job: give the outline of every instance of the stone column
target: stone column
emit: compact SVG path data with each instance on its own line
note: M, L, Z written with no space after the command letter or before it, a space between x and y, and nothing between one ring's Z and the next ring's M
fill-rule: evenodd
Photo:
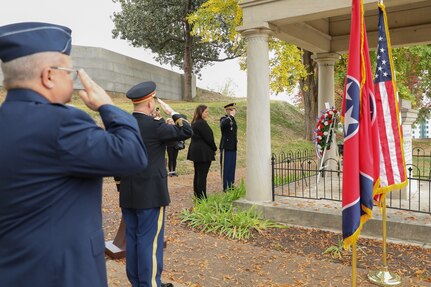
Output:
M312 59L317 63L318 67L318 108L319 112L325 109L325 103L329 103L330 106L334 106L334 66L336 61L340 59L340 55L335 53L320 53L312 56Z
M259 202L265 202L272 201L271 166L271 149L270 126L270 109L269 86L269 55L268 40L271 30L267 29L250 29L242 32L246 39L247 45L247 128L246 161L247 168L246 175L246 199L250 201Z
M412 164L412 125L416 120L418 115L418 111L411 108L411 101L400 99L400 105L401 121L403 133L403 143L405 162L407 168ZM401 190L401 198L405 199L409 198L408 195L410 189L412 193L411 196L413 196L417 191L417 181L414 180L408 184L407 187ZM399 193L394 191L393 196L395 198L397 198ZM409 175L409 171L407 170L407 178Z
M319 114L316 116L320 117L322 111L326 110L326 103L328 103L330 107L335 106L334 97L334 66L336 61L340 59L340 55L336 53L320 53L312 56L312 59L317 63L318 67L318 110ZM321 160L325 161L327 158L337 159L336 152L337 148L337 144L335 141L335 136L331 139L333 139L330 150L326 150L325 157ZM336 169L335 161L329 161L326 169ZM337 108L340 110L340 107Z

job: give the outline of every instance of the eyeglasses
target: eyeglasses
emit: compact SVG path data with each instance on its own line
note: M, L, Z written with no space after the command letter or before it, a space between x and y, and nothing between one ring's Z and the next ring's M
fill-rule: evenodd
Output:
M71 69L69 68L60 67L52 66L54 67L49 67L52 69L65 71L69 74L70 78L74 81L77 79L78 75L78 70Z

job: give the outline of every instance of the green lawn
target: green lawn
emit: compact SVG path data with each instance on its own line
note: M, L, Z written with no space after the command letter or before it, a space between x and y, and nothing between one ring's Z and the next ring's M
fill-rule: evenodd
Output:
M238 128L238 154L237 163L238 167L245 167L246 163L246 123L247 103L245 99L241 99L225 97L211 97L197 97L191 102L173 101L165 100L176 111L186 115L191 121L196 106L203 103L209 107L209 117L208 122L214 133L216 144L219 145L221 135L219 127L219 119L224 113L223 105L232 102L236 102L238 110L236 117ZM313 147L312 143L303 139L304 122L302 113L298 111L295 107L285 102L273 101L271 104L271 143L273 153L279 153L282 151L302 149L309 149ZM185 149L179 152L177 168L179 173L191 173L193 169L192 163L186 160L188 145L191 141L187 140ZM131 113L133 106L130 102L123 94L113 94L112 96L114 101L117 106ZM72 100L72 104L88 112L100 124L98 113L90 110L83 104L79 97L75 95ZM219 171L218 159L211 166L211 171Z
M276 101L272 101L270 106L271 110L271 144L272 152L276 154L283 152L309 149L313 149L313 143L303 139L304 123L303 114L296 108L288 103ZM208 122L214 133L217 146L220 139L219 119L224 113L223 105L232 102L237 102L238 111L236 116L238 127L238 167L245 167L246 163L246 123L247 103L245 98L239 99L214 95L209 96L197 97L191 102L173 101L165 101L172 106L174 110L184 114L191 120L195 107L200 104L204 104L208 106L210 111ZM191 173L193 170L192 163L186 160L189 141L186 141L186 149L179 152L178 161L178 173ZM117 93L110 93L116 105L126 111L131 112L133 107L130 101L123 94ZM86 107L76 94L72 97L72 104L86 111L94 118L96 122L101 123L98 113L90 110ZM431 151L431 139L413 139L413 146L423 148L428 155ZM210 169L215 171L219 170L219 166L218 162L214 162ZM5 91L0 88L0 105L4 99Z

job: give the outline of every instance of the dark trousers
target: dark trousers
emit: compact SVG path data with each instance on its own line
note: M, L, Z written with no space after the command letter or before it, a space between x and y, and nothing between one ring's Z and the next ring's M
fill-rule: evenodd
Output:
M150 287L161 286L161 275L163 267L163 248L165 207L157 207L159 208L139 209L122 208L122 212L126 227L126 272L129 280L133 287Z
M210 168L211 162L194 162L194 180L193 182L194 194L197 199L207 198L206 190L207 178L208 173Z
M229 188L233 187L235 180L236 160L237 155L237 151L235 151L223 150L224 159L223 166L223 190L225 191Z
M168 168L169 172L173 172L176 171L176 167L178 154L178 150L176 149L172 146L168 146L167 148L168 160Z

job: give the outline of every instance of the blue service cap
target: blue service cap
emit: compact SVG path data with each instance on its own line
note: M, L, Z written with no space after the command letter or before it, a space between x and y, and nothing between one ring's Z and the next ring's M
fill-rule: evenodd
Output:
M236 108L236 103L231 103L226 105L225 104L224 109L232 109Z
M128 98L132 100L134 104L143 102L153 97L155 97L156 91L155 93L156 87L156 86L155 82L151 81L146 81L148 82L143 82L136 85L127 91L126 96Z
M48 51L59 52L70 56L71 46L71 29L63 26L48 23L34 22L24 22L1 26L0 29L0 58L4 63L21 57L30 55L41 52L50 52Z

